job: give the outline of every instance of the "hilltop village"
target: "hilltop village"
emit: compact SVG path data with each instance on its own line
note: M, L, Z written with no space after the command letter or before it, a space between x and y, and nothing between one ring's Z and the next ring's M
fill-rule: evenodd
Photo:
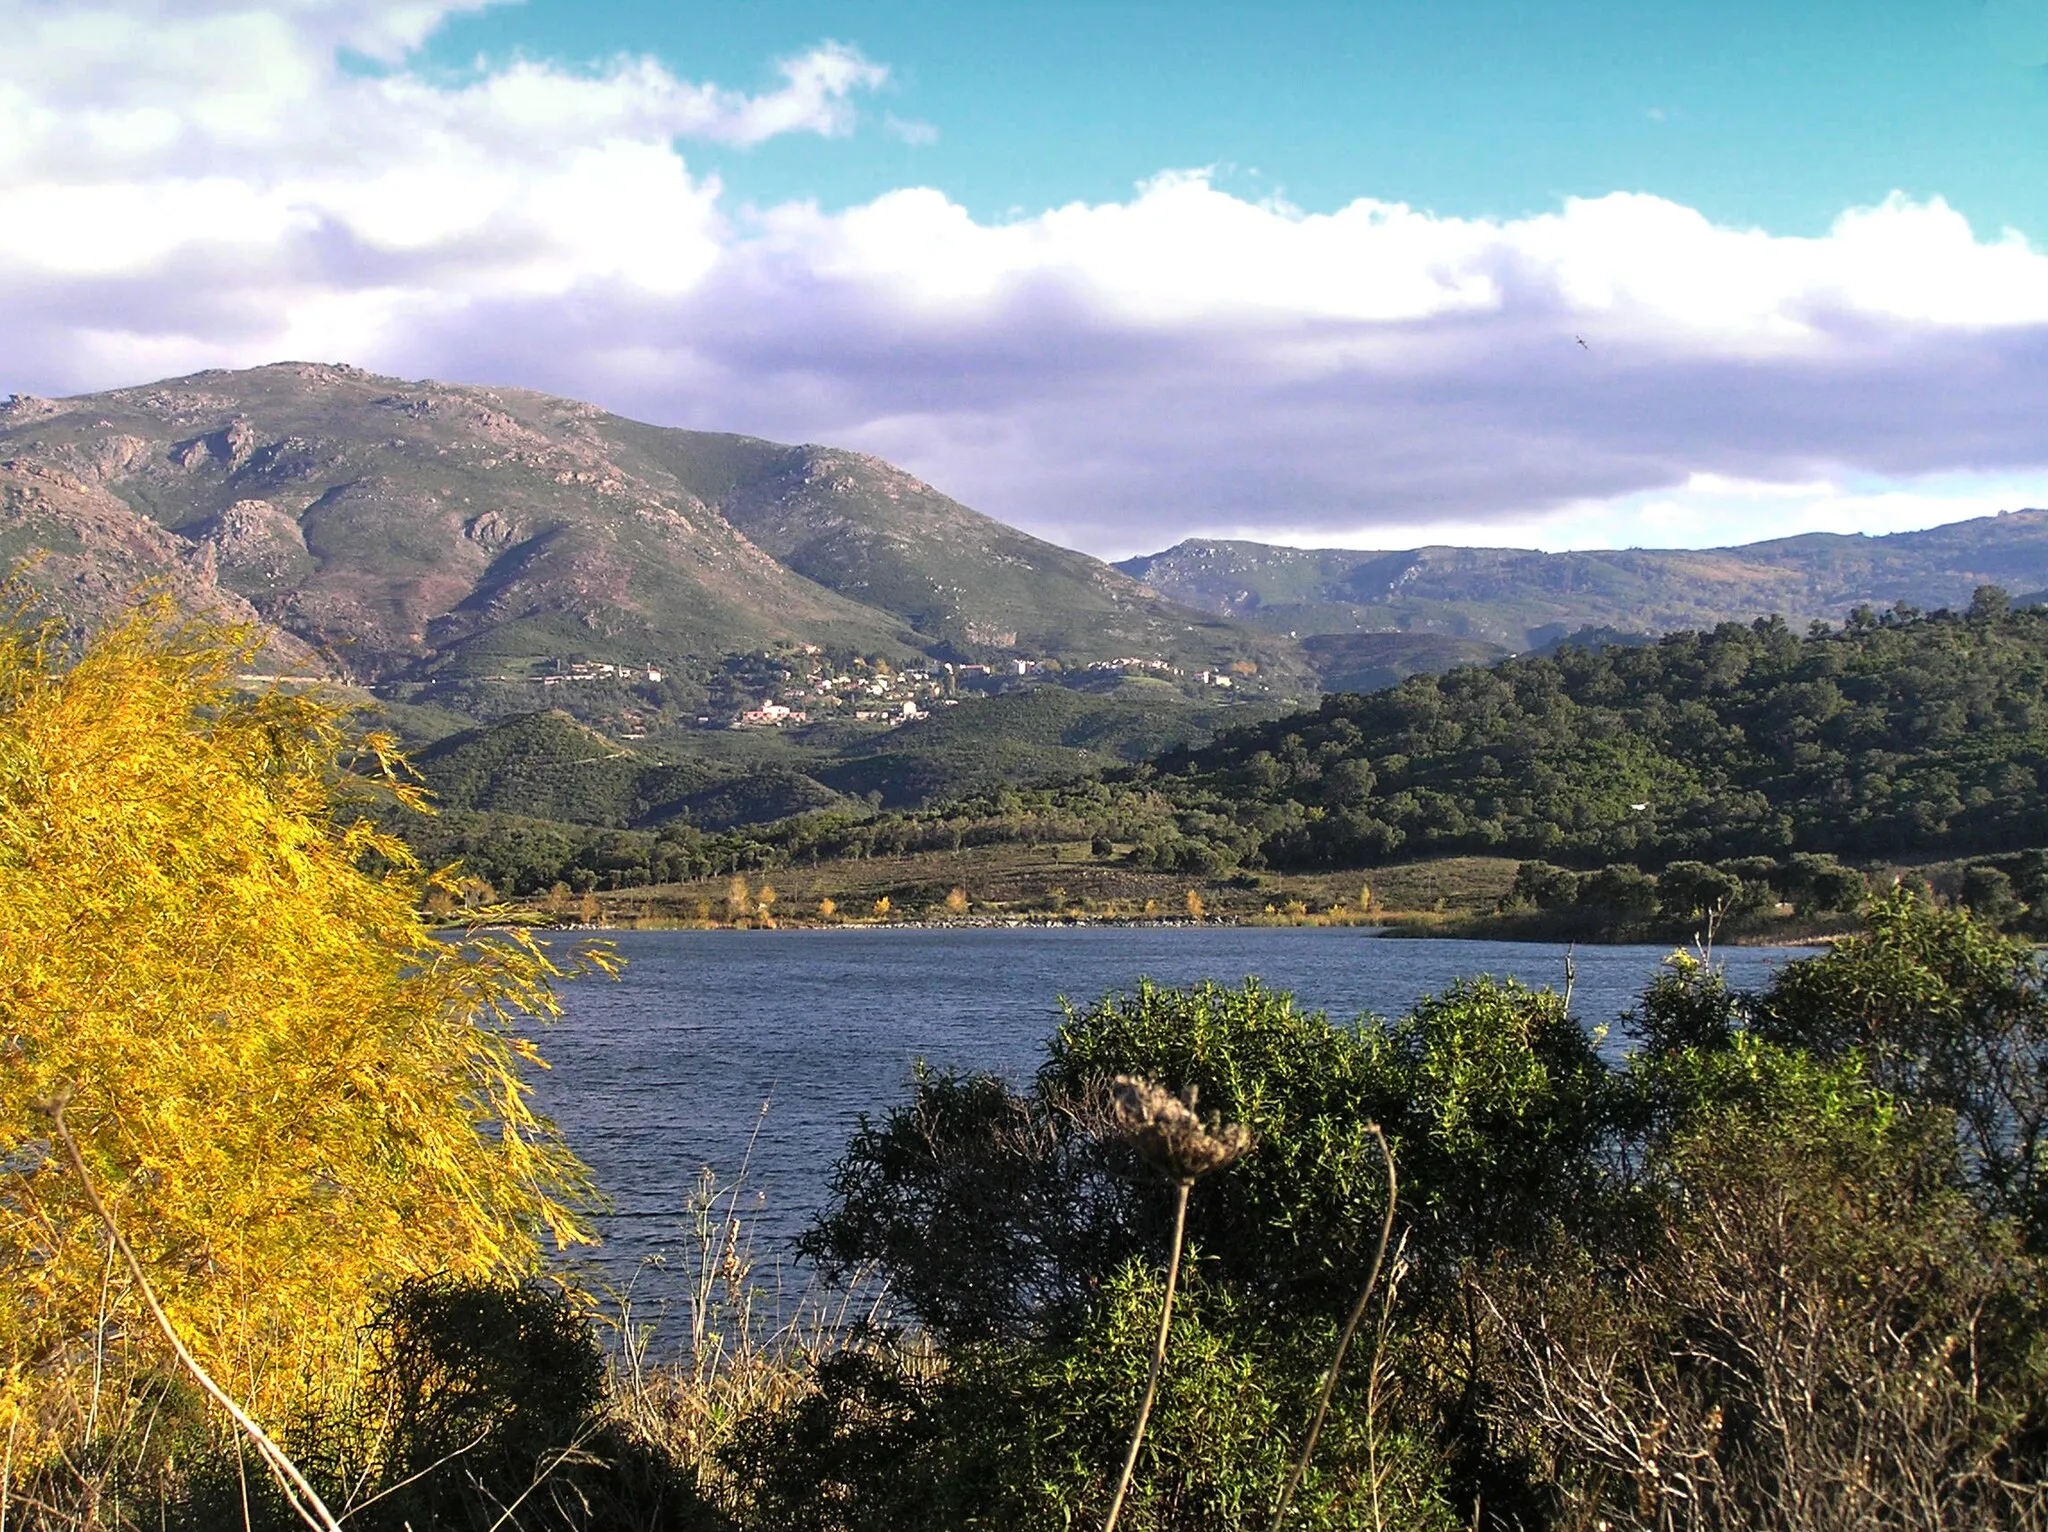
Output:
M469 684L540 687L549 704L595 720L605 714L626 738L642 737L658 728L757 730L790 729L830 721L895 727L923 720L939 709L1037 684L1064 684L1094 691L1131 680L1195 699L1262 690L1258 666L1251 662L1190 670L1159 657L1135 655L1084 661L1009 656L984 662L927 661L921 664L892 664L883 657L830 650L816 643L796 642L723 658L709 667L686 659L636 664L559 657L541 661L527 674L504 673ZM413 688L375 688L400 694Z

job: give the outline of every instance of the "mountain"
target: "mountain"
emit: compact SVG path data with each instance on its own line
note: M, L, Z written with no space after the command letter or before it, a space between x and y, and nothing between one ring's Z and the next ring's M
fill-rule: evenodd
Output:
M1427 547L1396 551L1285 548L1244 541L1189 540L1157 554L1122 561L1116 567L1180 604L1291 636L1347 634L1394 630L1446 634L1524 652L1587 626L1654 634L1779 613L1799 628L1814 620L1840 621L1854 605L1965 606L1978 584L2030 592L2048 584L2048 510L2021 510L1922 531L1882 536L1815 534L1708 550L1616 550L1558 553L1500 548ZM1337 687L1328 668L1319 663L1327 685Z
M1377 631L1353 633L1310 634L1302 640L1303 650L1330 692L1370 692L1394 686L1415 673L1440 674L1462 665L1485 665L1511 652L1500 644L1432 632Z
M54 401L17 396L0 406L0 558L38 557L26 577L69 614L87 618L153 576L201 606L271 624L282 658L365 683L523 679L570 662L653 668L787 643L903 661L918 655L967 660L1019 654L1083 661L1138 655L1198 667L1250 660L1270 673L1307 679L1289 646L1181 609L1109 566L1003 526L877 459L843 450L649 426L542 393L395 380L343 366L284 363Z

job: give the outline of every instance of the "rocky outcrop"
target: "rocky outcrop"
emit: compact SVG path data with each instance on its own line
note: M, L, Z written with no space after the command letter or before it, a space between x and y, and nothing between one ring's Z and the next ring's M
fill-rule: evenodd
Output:
M262 499L239 500L195 529L201 545L210 550L221 580L241 594L257 601L301 584L316 568L298 521L270 502Z
M138 511L95 480L19 457L0 460L0 563L83 630L109 618L146 589L164 589L190 610L233 624L253 626L265 634L263 662L277 671L300 675L325 673L325 665L305 642L264 622L250 602L219 579L217 548L176 535Z
M171 461L178 467L189 470L221 464L231 471L241 467L253 456L259 444L257 432L248 420L238 419L222 429L175 443L171 451Z

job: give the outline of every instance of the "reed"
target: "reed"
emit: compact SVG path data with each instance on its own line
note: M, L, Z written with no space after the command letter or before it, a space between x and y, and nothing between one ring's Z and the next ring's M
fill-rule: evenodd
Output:
M1166 1363L1173 1305L1183 1249L1188 1198L1197 1180L1232 1163L1252 1146L1250 1131L1239 1124L1204 1124L1196 1112L1197 1090L1192 1084L1177 1095L1151 1082L1121 1075L1112 1087L1113 1131L1149 1165L1167 1176L1174 1187L1175 1209L1160 1324L1140 1406L1103 1530L1114 1532L1129 1492L1161 1374Z

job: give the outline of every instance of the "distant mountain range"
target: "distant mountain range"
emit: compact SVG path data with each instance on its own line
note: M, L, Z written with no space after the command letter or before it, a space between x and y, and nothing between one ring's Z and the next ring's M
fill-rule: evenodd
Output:
M920 655L966 661L1025 654L1072 661L1149 655L1194 668L1250 660L1289 691L1314 690L1294 645L1180 608L1100 561L1037 539L972 511L889 464L849 451L647 426L571 401L528 392L400 381L337 365L278 364L54 401L17 396L0 405L0 561L36 556L28 577L68 612L87 617L149 577L165 579L190 602L272 625L280 661L374 683L514 675L566 661L657 666L779 643L812 644L904 661Z
M1311 643L1309 655L1333 691L1416 657L1414 635L1441 635L1504 651L1539 650L1586 627L1655 634L1778 613L1799 627L1815 619L1837 622L1856 604L1961 607L1979 584L1999 585L2020 596L2048 585L2048 510L2027 509L1921 531L1880 536L1815 534L1710 550L1614 550L1556 553L1500 548L1425 547L1399 551L1296 549L1243 541L1189 540L1160 553L1121 561L1116 567L1181 605ZM1485 656L1454 648L1421 651L1421 670Z
M607 665L665 672L777 647L811 645L895 664L1053 659L1065 670L1128 656L1165 661L1186 678L1228 668L1238 686L1213 698L1288 700L1323 690L1366 690L1594 632L1604 640L1781 613L1798 625L1869 605L1961 606L1981 583L2029 594L2048 586L2048 511L2028 510L1888 537L1811 535L1724 549L1544 553L1512 549L1308 550L1200 539L1112 566L982 516L886 462L841 449L656 427L534 392L402 381L343 366L284 363L54 401L17 396L0 404L0 569L27 558L26 578L62 611L83 622L154 577L195 605L270 625L272 668L352 679L392 696L494 718L542 700L496 683ZM718 688L706 670L668 713ZM590 706L585 721L631 730Z

